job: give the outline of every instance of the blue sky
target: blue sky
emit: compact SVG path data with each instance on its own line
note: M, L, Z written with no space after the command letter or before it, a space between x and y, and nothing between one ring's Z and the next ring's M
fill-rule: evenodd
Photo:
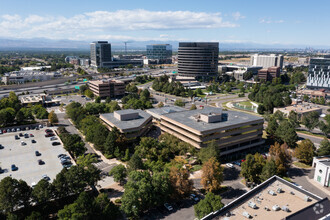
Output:
M162 1L126 0L122 1L100 0L55 0L51 1L45 0L0 0L0 38L39 38L85 40L107 40L112 41L147 40L170 41L168 40L187 41L250 42L268 44L277 43L281 44L314 46L319 45L330 46L330 12L330 1L324 0L309 1L305 0L280 0L274 1L258 0L168 0Z

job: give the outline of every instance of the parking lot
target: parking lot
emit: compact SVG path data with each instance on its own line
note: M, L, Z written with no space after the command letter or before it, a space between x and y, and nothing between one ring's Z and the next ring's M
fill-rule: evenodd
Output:
M42 128L39 130L31 130L11 132L0 135L0 143L4 148L0 150L0 165L3 171L0 175L0 180L8 176L26 181L28 185L32 186L32 183L37 183L41 179L43 175L47 175L52 181L62 169L62 166L58 157L59 154L65 154L69 155L63 148L62 144L53 146L50 137L45 137L46 131L44 130L52 128ZM23 136L16 140L15 135L19 135L19 133L28 134L27 139ZM14 163L18 169L16 171L12 171L11 167ZM45 164L39 165L38 160L42 160ZM55 133L56 142L61 142ZM40 152L41 156L36 156L36 151ZM26 145L22 145L22 141L26 143ZM31 142L35 139L35 143Z

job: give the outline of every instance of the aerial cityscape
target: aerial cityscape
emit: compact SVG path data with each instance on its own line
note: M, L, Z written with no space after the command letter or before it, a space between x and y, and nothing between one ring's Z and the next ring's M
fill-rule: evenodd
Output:
M330 2L299 0L270 2L255 0L211 1L175 1L171 0L160 2L147 0L118 2L102 0L82 1L0 0L0 219L39 220L47 219L80 220L118 219L169 220L239 220L243 219L330 220L330 43L329 14Z

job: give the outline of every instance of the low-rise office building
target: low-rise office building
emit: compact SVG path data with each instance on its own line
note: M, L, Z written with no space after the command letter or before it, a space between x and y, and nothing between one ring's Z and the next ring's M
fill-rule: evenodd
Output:
M109 97L111 98L118 97L125 95L125 86L126 86L124 82L120 80L97 80L95 81L90 81L88 82L88 86L95 96L98 96L102 98Z
M161 120L160 127L162 131L169 133L188 143L197 148L206 147L210 142L214 141L219 147L221 152L221 156L229 157L236 156L238 152L244 153L254 147L259 146L265 142L262 138L263 122L264 122L263 118L242 112L232 111L224 111L220 108L210 107L205 107L204 109L200 109L177 112L161 115Z
M316 105L309 104L305 105L301 104L296 104L292 105L285 107L274 108L273 112L280 111L287 115L292 111L296 112L299 118L300 118L307 114L311 112L317 112L320 114L322 114L322 108L321 108Z
M100 115L100 119L105 123L110 130L114 127L118 128L121 133L124 134L127 139L131 141L134 141L135 139L144 135L148 132L152 125L152 116L149 114L139 109L134 110L132 109L125 109L127 110L122 110L116 111L112 113L102 114Z
M19 71L15 71L7 73L6 72L2 78L2 82L5 84L15 83L16 84L20 84L33 81L44 81L58 78L62 77L62 74L58 72L51 72L37 71L25 70L21 70Z
M221 220L261 219L262 220L267 219L271 220L275 219L290 220L300 220L304 219L313 220L329 219L330 215L330 202L328 198L323 198L297 186L277 176L273 176L220 209L210 213L201 219L204 220L210 220L212 219Z
M317 182L323 186L330 187L330 155L328 156L314 157L313 162L313 167L315 168L314 179Z
M319 98L323 97L325 100L330 99L330 90L328 91L324 89L315 90L311 90L305 89L306 90L301 90L297 91L297 95L302 96L302 98L305 94L306 95L310 98Z
M272 81L272 79L280 77L280 67L274 67L276 66L262 69L261 68L258 72L258 76L260 80L268 81Z
M23 95L19 96L20 102L24 105L32 104L33 105L40 104L46 107L54 105L59 105L61 101L60 99L53 98L49 95L43 94L38 94L32 95L33 94L29 95Z

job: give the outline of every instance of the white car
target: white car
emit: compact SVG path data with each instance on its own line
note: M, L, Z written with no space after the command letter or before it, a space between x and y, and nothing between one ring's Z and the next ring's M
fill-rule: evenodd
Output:
M233 168L234 166L234 165L230 163L226 163L226 166L229 168Z

